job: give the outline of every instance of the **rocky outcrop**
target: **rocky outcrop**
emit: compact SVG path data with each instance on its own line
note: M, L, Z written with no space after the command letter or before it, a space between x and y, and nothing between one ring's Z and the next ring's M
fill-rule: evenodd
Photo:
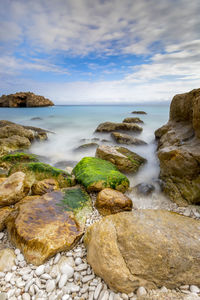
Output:
M105 132L122 131L128 131L137 132L137 133L142 131L143 129L139 125L132 123L117 123L109 122L105 122L100 124L99 125L96 130L96 132Z
M146 162L146 159L133 152L126 148L122 147L106 146L108 145L102 145L97 148L96 152L96 156L102 159L107 160L114 164L121 171L129 173L135 173L139 170L140 166Z
M18 92L18 93L7 95L2 95L0 98L0 107L10 107L14 108L23 107L37 107L52 106L54 105L53 102L48 99L44 97L39 95L35 95L34 93L28 92Z
M134 117L128 117L124 119L123 122L124 123L144 123L140 118Z
M146 145L147 143L142 140L139 139L124 133L112 132L111 135L115 140L116 142L120 144L135 145Z
M126 196L122 193L118 191L108 188L106 188L99 192L95 203L95 205L96 207L103 216L117 213L124 211L131 211L132 209L133 203L132 205L132 200Z
M68 250L73 247L75 243L79 240L83 233L86 217L92 212L92 205L89 196L79 188L62 191L57 191L50 193L48 193L40 197L28 197L19 202L15 211L10 214L7 221L7 228L10 240L17 248L21 249L27 262L38 265L42 264L44 261L58 252Z
M170 108L170 115L169 122L154 133L158 141L158 157L160 161L160 178L163 180L164 184L163 188L165 193L169 195L171 199L179 205L183 206L189 204L200 204L200 133L200 89L196 89L188 93L177 95L173 98Z
M87 259L96 274L105 280L109 287L117 291L123 292L128 294L140 286L151 288L161 287L174 288L186 284L194 284L198 286L200 283L200 259L199 255L200 241L199 220L192 219L175 213L163 210L135 210L131 212L124 212L104 217L101 221L95 223L87 229L85 238L85 242L87 249Z
M100 191L105 188L108 187L115 189L122 192L125 192L129 186L129 181L126 176L120 173L116 166L112 164L112 163L102 159L93 157L85 157L77 164L73 170L73 174L75 175L77 181L85 187L89 192L96 191Z

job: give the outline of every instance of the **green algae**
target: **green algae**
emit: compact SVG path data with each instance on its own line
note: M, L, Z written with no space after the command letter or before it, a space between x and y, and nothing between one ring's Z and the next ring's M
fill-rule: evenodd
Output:
M9 154L5 155L0 158L0 165L2 165L6 167L6 168L10 167L15 164L18 163L33 162L37 162L39 161L36 155L32 154L25 153L21 152L17 152L19 153Z

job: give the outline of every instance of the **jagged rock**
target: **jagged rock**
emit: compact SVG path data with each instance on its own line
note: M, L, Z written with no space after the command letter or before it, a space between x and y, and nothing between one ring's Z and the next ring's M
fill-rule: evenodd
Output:
M127 134L115 132L112 132L111 135L115 140L115 141L120 144L124 144L131 145L129 144L138 145L146 145L147 143L139 139L134 137Z
M163 189L166 194L168 194L173 201L182 206L190 204L196 204L200 203L200 163L200 121L200 89L196 89L188 93L177 95L172 99L170 110L170 118L168 123L156 131L155 135L158 141L158 157L160 161L160 178L164 181Z
M73 170L75 176L77 181L85 187L89 192L94 191L100 191L105 188L108 187L124 192L126 191L129 185L129 181L126 176L119 172L117 168L111 163L107 161L98 158L92 157L85 157L77 164Z
M11 271L12 268L15 264L15 260L16 256L13 249L7 248L0 250L0 272L4 272Z
M23 198L29 193L31 185L31 180L27 180L26 175L22 172L15 172L15 173L8 177L4 182L0 184L0 207L7 206L13 204L14 204L19 201Z
M42 96L36 95L34 93L26 92L21 92L17 93L8 95L2 95L0 98L0 107L35 107L48 106L52 106L54 105L53 102L46 98Z
M44 261L58 252L71 249L80 238L84 231L85 221L87 217L92 211L92 205L90 197L81 188L75 188L62 191L51 192L39 197L28 197L19 202L14 212L9 215L7 222L7 227L9 238L14 245L22 251L27 262L37 265L42 265Z
M134 111L131 113L136 114L148 114L144 111Z
M134 117L128 117L124 119L123 122L124 123L144 123L140 118Z
M199 220L192 219L175 213L163 210L135 210L131 212L123 212L105 217L88 228L85 237L85 242L87 249L87 260L91 266L96 275L102 278L107 283L110 288L120 292L129 293L141 286L150 289L163 286L172 289L185 284L193 284L198 286L200 282L199 253L200 243L200 233L199 228L200 224Z
M0 231L4 230L4 229L6 225L6 221L9 215L13 210L14 209L8 206L6 206L1 208L0 209Z
M31 190L33 195L42 195L46 193L49 193L55 190L58 190L59 188L57 181L53 179L43 179L45 180L38 181L33 184Z
M95 203L96 208L98 209L101 214L105 216L106 215L113 214L124 211L128 211L132 210L132 204L133 206L131 199L126 196L122 193L118 191L114 190L110 188L106 188L99 192Z
M123 147L118 147L112 146L102 145L97 148L96 152L96 156L102 159L107 160L111 162L115 165L116 165L119 170L122 171L126 172L133 173L137 172L140 166L146 162L146 159L145 159L137 154Z
M117 123L109 122L105 122L103 123L102 123L97 127L96 132L104 132L121 131L128 131L137 132L137 133L142 131L143 129L139 125L131 123Z

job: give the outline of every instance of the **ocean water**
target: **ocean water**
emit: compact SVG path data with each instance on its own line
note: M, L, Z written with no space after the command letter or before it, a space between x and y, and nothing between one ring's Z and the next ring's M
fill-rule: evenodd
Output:
M95 156L95 149L80 151L75 151L75 149L82 144L90 142L92 138L97 138L110 140L107 144L113 145L115 144L110 135L106 133L95 133L96 127L101 123L107 121L120 122L127 117L139 117L144 121L143 128L143 132L137 135L133 135L147 142L149 145L139 146L126 145L124 146L146 158L148 162L140 170L135 176L129 176L131 186L135 186L139 183L153 183L159 175L159 164L156 155L156 145L154 135L154 131L163 125L168 121L169 111L169 106L167 105L125 106L113 106L59 106L39 108L0 108L0 120L9 120L24 125L29 125L43 128L53 132L49 134L47 142L35 142L32 146L29 151L36 154L44 157L44 161L54 165L59 163L59 167L64 168L67 166L73 165L85 156ZM144 110L148 115L138 115L130 113L134 110ZM35 117L41 119L32 120ZM86 139L85 143L81 139Z

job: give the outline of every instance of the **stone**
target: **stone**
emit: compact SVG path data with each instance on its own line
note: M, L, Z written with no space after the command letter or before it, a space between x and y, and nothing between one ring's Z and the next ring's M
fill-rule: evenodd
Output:
M137 296L140 297L145 296L147 293L146 289L143 287L139 287L137 291Z
M0 272L11 271L13 266L15 265L15 258L16 258L15 254L13 250L9 248L5 248L5 249L0 250Z
M77 151L81 151L91 149L96 149L98 147L98 143L93 142L89 143L83 144L73 150Z
M132 114L148 114L144 111L132 111Z
M41 265L37 267L35 271L35 273L37 276L41 276L45 271L45 266L43 265Z
M200 285L199 253L200 241L199 220L192 219L175 213L163 210L136 210L131 212L123 212L105 217L100 221L95 223L88 228L85 237L85 243L87 250L87 261L91 266L96 275L102 278L111 289L128 294L141 286L148 289L154 289L158 286L165 286L170 289L178 287L182 284Z
M4 168L9 169L14 165L17 163L37 162L39 161L36 155L32 154L25 153L21 152L17 152L17 153L2 155L4 156L0 157L0 166Z
M98 210L101 214L105 216L106 215L112 214L124 211L128 211L132 210L132 205L133 207L132 200L126 196L122 193L118 191L108 188L106 188L99 192L96 200L95 205Z
M21 200L15 210L8 218L7 223L7 227L9 238L14 245L20 249L23 253L27 262L37 265L43 264L45 260L59 252L71 249L74 245L81 237L83 233L86 219L88 215L92 213L92 204L89 196L79 188L78 188L52 192L39 197L35 196L32 200L28 199Z
M117 123L109 122L105 122L100 124L99 124L96 130L96 132L105 132L122 131L128 131L140 133L143 129L139 125L132 123Z
M55 282L54 280L48 280L46 284L46 290L48 293L53 291L56 287Z
M139 139L124 133L116 132L112 132L111 135L117 143L121 144L134 145L147 145L147 143Z
M63 263L59 265L60 272L63 274L67 275L67 279L71 278L72 277L74 273L74 269L69 265L67 263L63 262Z
M170 108L170 117L168 123L162 127L156 130L155 134L158 144L157 152L160 163L160 177L163 181L163 191L175 202L180 206L186 206L189 204L200 204L200 191L199 187L200 183L200 167L199 163L200 157L199 155L200 151L200 94L200 89L190 91L189 93L176 95L172 100Z
M43 194L51 192L59 189L59 187L58 182L54 179L43 179L45 180L37 181L32 185L32 186L31 190L33 195L43 195Z
M73 174L75 175L77 181L81 184L90 192L95 191L99 191L107 187L108 187L124 192L126 191L129 185L129 181L126 176L119 172L116 166L109 162L108 161L93 157L85 157L77 164L73 170Z
M75 183L74 177L65 171L60 169L58 169L47 164L39 162L31 163L20 163L15 165L10 169L9 174L12 174L19 171L20 170L24 172L28 178L33 178L34 182L39 181L41 181L47 179L53 179L56 181L60 188L69 187L70 187L76 184ZM45 182L41 183L43 184L39 183L41 188L42 184L44 189Z
M200 293L200 289L196 286L195 285L191 285L190 287L190 291L193 293Z
M96 155L97 157L102 159L107 160L114 164L120 171L128 173L135 173L139 170L140 166L144 164L147 160L126 148L113 146L102 145L98 147L96 151Z
M29 193L31 184L27 179L24 173L19 171L14 173L10 176L2 183L0 185L0 207L2 206L6 206L14 204L19 201L23 198Z
M23 295L22 293L22 300L30 300L31 298L29 294L28 293L24 293Z
M144 123L140 118L136 117L128 117L124 119L123 122L124 123L142 123L140 124Z
M3 231L6 225L6 221L8 217L13 210L13 208L6 206L1 208L0 209L0 231Z
M14 108L23 107L35 107L52 106L54 105L53 102L48 99L44 97L39 95L35 95L34 93L28 92L18 92L14 94L4 95L3 94L0 98L0 107L10 107Z
M67 273L66 275L65 273L61 275L58 285L59 289L62 289L65 285L68 279Z
M0 292L0 300L6 300L7 298L7 297L6 293Z
M137 185L132 189L135 190L137 194L145 195L146 196L152 194L152 193L155 189L154 185L145 183L141 183Z

